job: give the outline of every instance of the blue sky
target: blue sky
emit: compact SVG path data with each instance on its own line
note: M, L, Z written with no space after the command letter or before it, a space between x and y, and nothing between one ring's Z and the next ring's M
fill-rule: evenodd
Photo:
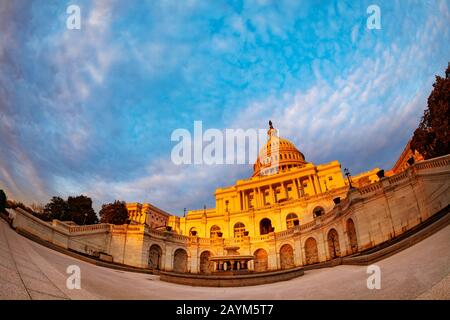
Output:
M103 203L119 199L127 201L150 202L175 214L182 214L184 207L191 209L214 205L214 191L216 187L231 185L238 179L252 176L251 166L241 165L213 166L201 165L175 166L170 160L170 152L175 143L170 140L171 132L178 128L193 129L194 120L203 120L203 128L265 128L271 118L281 135L292 140L311 162L320 163L338 160L355 174L376 167L390 169L420 120L436 74L442 75L450 58L450 1L156 1L0 1L0 185L10 197L29 203L36 202L46 203L53 195L68 196L82 193L92 197L97 209ZM81 30L68 30L66 9L71 3L81 7ZM367 6L377 4L381 10L381 30L366 29Z

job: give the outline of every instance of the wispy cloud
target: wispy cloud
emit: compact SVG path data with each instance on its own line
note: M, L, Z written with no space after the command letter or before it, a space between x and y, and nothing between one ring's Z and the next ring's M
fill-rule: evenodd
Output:
M320 163L336 159L356 173L376 166L389 168L417 125L436 73L442 73L450 57L449 1L402 3L381 0L382 30L366 30L365 25L367 3L334 2L320 5L314 1L248 1L240 3L195 1L127 2L116 1L98 2L79 1L82 11L82 30L70 31L65 28L66 3L39 4L22 1L0 3L0 185L12 196L26 202L46 201L53 195L90 194L98 207L103 202L121 199L128 201L149 201L169 211L181 213L184 207L191 209L214 204L214 189L251 175L251 166L176 166L170 162L170 132L177 128L192 128L193 120L203 120L205 127L228 128L263 128L271 118L282 135L294 141L310 162Z

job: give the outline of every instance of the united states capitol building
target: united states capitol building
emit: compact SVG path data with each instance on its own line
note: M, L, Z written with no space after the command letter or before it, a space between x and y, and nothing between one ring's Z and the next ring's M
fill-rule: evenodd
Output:
M134 267L177 273L198 274L213 274L223 272L237 271L257 273L291 269L333 261L340 258L357 255L391 240L420 224L450 204L450 155L425 161L406 147L395 165L383 175L379 168L350 177L345 175L338 160L323 164L313 164L288 140L277 135L272 125L268 131L268 138L253 167L253 175L247 179L237 181L234 185L215 190L215 207L190 211L183 217L175 216L147 203L127 203L131 223L124 225L101 224L86 226L76 226L56 220L51 223L46 223L24 212L17 214L13 222L15 228L34 235L57 246L107 261Z

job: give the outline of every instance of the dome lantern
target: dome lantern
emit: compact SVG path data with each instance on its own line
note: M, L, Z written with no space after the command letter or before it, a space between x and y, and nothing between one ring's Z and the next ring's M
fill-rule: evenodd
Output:
M304 156L295 146L291 141L278 137L278 131L273 126L272 121L269 121L268 140L259 153L258 158L253 167L254 169L253 177L258 176L275 174L292 168L303 166L306 162Z

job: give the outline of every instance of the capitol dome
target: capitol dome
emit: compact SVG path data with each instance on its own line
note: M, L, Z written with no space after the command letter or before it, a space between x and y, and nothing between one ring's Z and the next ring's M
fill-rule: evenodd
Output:
M268 140L264 147L259 152L258 158L253 167L254 169L253 177L261 175L269 175L297 167L300 167L307 163L304 156L295 146L292 142L286 139L278 137L277 130L273 128L271 121L269 121Z

